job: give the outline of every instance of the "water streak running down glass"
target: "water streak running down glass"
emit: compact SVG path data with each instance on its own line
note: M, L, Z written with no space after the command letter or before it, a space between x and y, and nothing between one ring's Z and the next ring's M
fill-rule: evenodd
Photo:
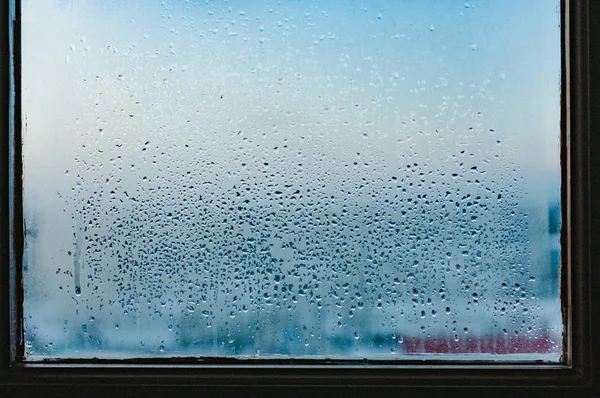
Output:
M25 0L22 8L24 213L26 232L23 258L25 360L56 358L214 357L372 359L460 359L561 361L563 346L559 288L561 212L560 193L560 1L487 0L465 1L99 1Z

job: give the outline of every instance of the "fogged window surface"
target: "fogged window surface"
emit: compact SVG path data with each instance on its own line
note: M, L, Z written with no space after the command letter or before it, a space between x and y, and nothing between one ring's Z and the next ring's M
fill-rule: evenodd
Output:
M63 358L204 357L383 359L425 358L560 361L563 347L559 289L561 212L560 193L560 1L483 0L465 1L97 1L27 0L23 2L23 133L25 247L23 260L25 359Z

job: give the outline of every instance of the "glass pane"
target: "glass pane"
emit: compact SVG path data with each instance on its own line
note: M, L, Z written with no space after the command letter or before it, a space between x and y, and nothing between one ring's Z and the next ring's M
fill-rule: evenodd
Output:
M560 361L563 347L559 289L561 212L560 193L560 1L312 1L99 1L27 0L23 5L24 222L26 226L24 261L24 322L27 360L53 358L208 357L386 359L426 358Z

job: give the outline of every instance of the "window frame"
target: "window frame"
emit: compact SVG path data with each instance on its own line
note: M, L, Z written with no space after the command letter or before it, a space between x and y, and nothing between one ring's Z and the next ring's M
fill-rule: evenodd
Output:
M299 392L321 395L368 393L367 388L377 387L377 394L397 394L410 391L447 396L449 387L474 393L488 393L501 389L502 393L529 396L562 396L599 394L598 371L592 372L592 358L600 358L598 339L593 334L600 335L600 329L592 323L592 310L599 310L600 273L591 265L600 252L592 243L592 238L600 236L600 217L592 210L600 208L600 138L590 133L600 126L600 120L590 117L600 111L600 73L589 73L600 69L600 56L596 50L600 42L600 2L585 0L563 0L561 4L562 25L562 84L561 115L562 147L561 151L563 220L562 247L561 292L565 326L565 364L465 362L429 361L381 362L351 361L225 360L208 362L197 357L172 360L79 360L23 363L22 314L22 279L19 254L23 247L21 157L21 134L22 128L20 96L20 18L20 0L0 0L0 18L7 23L0 26L0 193L0 396L77 392L85 388L86 394L102 396L126 392L166 395L187 394L195 391L213 393L246 393Z

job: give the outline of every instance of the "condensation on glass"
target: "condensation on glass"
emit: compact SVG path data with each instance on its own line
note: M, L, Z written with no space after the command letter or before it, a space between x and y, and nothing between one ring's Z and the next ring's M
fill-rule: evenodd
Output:
M408 359L412 358L561 361L563 346L559 288L561 212L560 193L560 1L264 1L65 1L27 0L23 2L23 134L25 246L23 259L25 358L243 357L260 358Z

